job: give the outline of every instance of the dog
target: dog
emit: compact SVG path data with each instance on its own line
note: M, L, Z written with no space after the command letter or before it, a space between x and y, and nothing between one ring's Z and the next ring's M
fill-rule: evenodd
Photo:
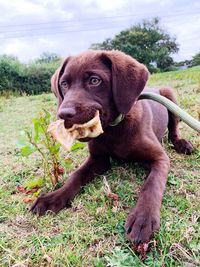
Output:
M148 242L155 231L159 230L160 224L160 208L170 165L170 161L160 143L168 127L168 136L178 153L190 154L193 150L192 144L188 141L180 138L178 127L179 119L160 104L150 100L137 100L142 91L149 90L166 97L176 103L176 99L173 92L170 88L163 88L156 90L145 88L149 73L146 67L131 57L117 50L103 51L87 51L75 56L66 58L60 68L56 71L51 80L52 89L58 101L58 107L57 114L59 118L64 120L65 128L70 128L74 123L81 124L87 122L93 118L98 109L104 133L93 139L86 138L80 141L88 141L89 156L83 165L73 172L62 187L55 191L40 196L31 207L31 211L39 215L44 215L48 209L56 213L68 206L81 189L97 175L101 175L110 168L110 157L124 162L141 162L148 166L148 175L143 185L136 205L130 212L125 224L125 230L131 240L137 244Z

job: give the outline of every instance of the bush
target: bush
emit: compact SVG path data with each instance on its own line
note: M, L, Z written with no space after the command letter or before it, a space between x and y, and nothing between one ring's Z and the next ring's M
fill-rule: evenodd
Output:
M27 94L39 94L45 92L50 92L50 79L52 75L55 71L59 65L59 59L48 63L44 62L34 62L30 64L22 64L17 58L10 56L4 55L0 57L0 72L1 76L0 83L0 94L4 94L7 92L12 92L20 94L26 93Z
M192 66L196 66L200 65L200 52L196 54L195 54L192 59Z
M0 72L1 76L0 83L0 91L1 93L4 91L15 91L15 89L18 85L20 78L23 72L23 65L15 58L13 57L4 56L0 57Z

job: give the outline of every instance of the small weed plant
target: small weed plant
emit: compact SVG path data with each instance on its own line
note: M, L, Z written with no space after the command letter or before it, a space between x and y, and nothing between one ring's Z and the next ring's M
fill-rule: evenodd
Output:
M48 127L51 122L54 119L51 114L47 110L43 110L38 116L32 119L32 125L31 129L27 129L23 131L21 131L19 140L16 143L18 148L19 156L28 157L34 154L40 155L41 159L42 177L39 177L26 183L26 188L31 189L36 187L40 187L46 183L50 182L54 188L58 185L64 172L64 168L71 168L72 161L69 155L63 159L60 155L61 146L48 132ZM72 146L71 150L73 151L82 148L82 144L77 142Z

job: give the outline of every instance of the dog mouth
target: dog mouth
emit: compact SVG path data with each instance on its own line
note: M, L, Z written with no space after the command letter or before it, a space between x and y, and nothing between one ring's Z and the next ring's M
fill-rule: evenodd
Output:
M92 138L88 137L84 138L77 139L79 140L77 141L84 142L88 142L92 140Z
M84 124L91 120L93 120L91 119L95 116L95 112L94 114L92 114L88 116L84 116L81 114L76 116L76 118L68 119L64 120L64 125L66 129L69 129L73 127L73 125L77 124L80 125Z
M90 111L87 110L85 113L84 111L78 112L78 114L73 118L69 118L64 120L64 127L67 129L69 129L73 127L73 125L77 124L80 125L86 124L90 121L96 116L97 112L99 112L99 116L100 122L103 129L104 123L104 115L101 109L93 109Z
M104 132L102 128L102 122L101 124L100 114L99 110L96 110L93 116L92 112L88 118L87 116L87 120L85 119L84 121L81 117L81 122L80 124L80 120L77 120L67 124L68 121L64 121L64 125L65 129L74 136L74 138L82 142L87 142L94 138L98 137L98 136Z

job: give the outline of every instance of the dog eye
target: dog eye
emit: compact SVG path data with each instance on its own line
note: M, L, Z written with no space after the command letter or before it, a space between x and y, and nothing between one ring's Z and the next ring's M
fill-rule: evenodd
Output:
M68 84L67 81L63 81L61 84L62 87L65 88L69 85Z
M101 79L100 78L95 76L91 76L89 80L89 82L91 85L95 85L96 86L100 84L101 83Z

